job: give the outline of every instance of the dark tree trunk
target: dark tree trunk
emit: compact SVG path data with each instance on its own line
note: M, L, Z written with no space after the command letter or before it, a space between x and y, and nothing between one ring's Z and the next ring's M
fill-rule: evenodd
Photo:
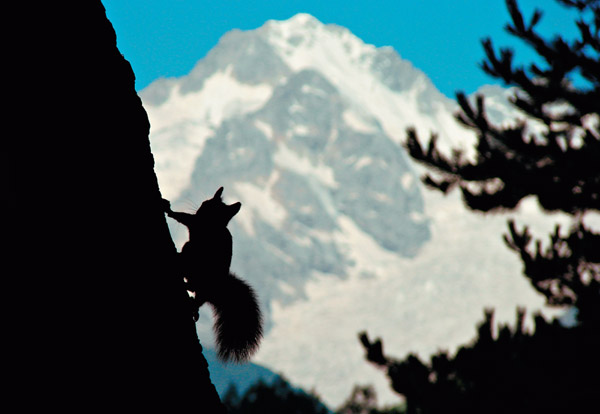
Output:
M148 137L149 121L135 90L133 69L117 49L115 33L99 0L40 6L31 4L28 10L16 11L14 28L18 51L8 64L19 72L17 87L10 124L17 128L3 140L11 156L2 158L5 175L4 206L8 208L8 231L3 231L4 280L9 282L5 291L12 304L4 313L14 324L9 357L11 383L25 394L18 394L18 404L46 409L59 408L63 412L94 412L102 408L115 412L218 412L218 398L210 380L191 316L186 309L184 282L172 271L176 251L166 225Z

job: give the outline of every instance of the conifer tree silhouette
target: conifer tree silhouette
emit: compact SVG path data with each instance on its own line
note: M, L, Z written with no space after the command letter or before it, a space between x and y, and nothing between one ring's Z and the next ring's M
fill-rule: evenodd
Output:
M572 215L573 223L568 235L563 235L558 228L551 238L551 246L543 252L539 240L534 251L530 247L532 239L527 227L519 231L512 221L505 239L509 247L519 253L525 265L525 273L534 287L546 297L550 305L575 305L580 321L592 318L596 324L600 315L600 235L585 227L583 219L586 212L600 210L600 118L600 39L597 34L600 23L600 1L561 1L565 6L579 8L582 17L577 22L581 37L570 42L559 36L550 41L545 40L534 30L543 13L536 10L529 23L525 22L514 0L507 0L507 6L513 21L506 30L532 47L547 64L546 69L532 63L528 71L513 64L513 52L502 48L498 57L489 38L482 43L488 59L481 64L484 71L516 88L512 103L541 127L542 133L532 132L531 121L518 121L515 126L504 127L493 125L486 116L484 97L478 96L473 106L462 92L456 95L461 110L456 119L477 133L476 160L471 163L458 150L449 158L438 151L436 137L432 137L426 149L419 141L414 129L409 130L406 145L411 157L435 170L422 179L429 186L446 192L456 187L460 188L466 205L471 209L485 212L515 208L524 197L534 194L542 208L548 211L562 211Z
M430 168L423 180L427 186L446 192L459 188L469 209L485 212L515 209L524 197L534 194L543 210L564 212L572 216L572 226L565 234L558 226L545 249L539 240L534 243L527 227L521 229L511 220L505 239L507 246L519 254L524 266L524 273L534 288L545 296L550 306L573 306L577 312L577 325L567 328L555 320L548 323L540 314L535 316L535 331L530 333L523 328L524 310L518 310L516 327L500 326L497 335L493 335L493 311L487 310L474 343L462 347L454 357L440 351L426 364L413 354L400 361L385 356L381 340L371 341L365 332L360 335L368 360L386 369L394 390L406 397L408 413L459 413L593 412L598 409L598 392L600 381L600 235L584 224L585 214L600 209L600 0L559 0L564 6L579 11L579 37L571 42L558 36L550 40L542 38L535 28L543 13L537 9L529 21L525 21L515 0L506 0L512 22L505 29L535 50L546 65L531 64L527 69L514 64L512 51L504 48L497 54L490 39L482 41L486 57L482 65L484 71L515 88L512 103L528 117L510 126L493 125L487 117L484 97L478 96L472 104L463 93L457 93L457 99L461 109L456 119L477 133L475 161L471 161L456 149L449 157L439 151L434 134L427 145L421 144L414 128L407 131L406 149L413 158Z
M234 387L230 387L226 393L223 401L227 408L229 414L252 414L285 413L320 414L326 414L330 412L317 396L299 389L293 388L282 376L278 376L270 383L260 380L248 388L242 396L239 395Z

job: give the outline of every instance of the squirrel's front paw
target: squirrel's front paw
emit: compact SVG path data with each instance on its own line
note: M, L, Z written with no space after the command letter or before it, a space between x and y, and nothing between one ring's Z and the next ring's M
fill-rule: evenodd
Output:
M170 205L170 201L163 198L162 201L162 205L163 211L167 213L167 214L172 213L172 210Z

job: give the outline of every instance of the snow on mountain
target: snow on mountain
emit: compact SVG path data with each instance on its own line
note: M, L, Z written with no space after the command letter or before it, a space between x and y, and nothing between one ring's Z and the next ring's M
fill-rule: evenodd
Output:
M436 131L443 146L468 148L474 137L454 120L456 104L441 94L426 76L390 48L367 45L343 27L322 24L310 15L300 14L286 21L270 21L256 30L228 32L186 77L158 80L140 93L151 122L151 140L161 191L176 209L191 211L223 185L225 202L242 201L242 209L230 225L234 241L233 270L256 287L266 312L267 334L255 361L287 376L294 384L317 391L333 408L348 396L354 384L374 383L384 401L395 401L383 374L365 362L356 334L361 330L383 337L387 352L400 357L411 351L426 355L441 348L451 349L472 339L485 307L496 307L498 321L512 321L517 306L539 309L544 303L520 274L520 262L502 243L501 234L506 231L506 216L484 216L467 211L456 195L446 198L423 188L418 178L421 167L415 166L400 146L407 127L414 126L423 138ZM481 92L490 95L490 104L498 121L513 113L503 98L507 91L493 89ZM539 215L530 201L521 210L522 222L545 228L547 219ZM211 317L206 311L197 325L203 343L210 342ZM172 235L180 246L188 235L182 227L172 223Z

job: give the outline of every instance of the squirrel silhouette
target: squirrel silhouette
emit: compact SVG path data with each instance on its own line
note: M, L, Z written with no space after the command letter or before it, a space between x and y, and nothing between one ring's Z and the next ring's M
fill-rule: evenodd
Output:
M218 355L223 361L245 362L258 348L263 331L263 320L255 291L247 284L229 271L232 257L232 236L226 226L239 211L242 204L238 202L228 206L222 202L223 186L217 190L212 199L204 201L195 214L172 211L168 200L163 201L166 214L188 228L189 238L178 255L178 269L185 279L187 290L191 292L192 311L194 320L198 320L198 309L206 302L212 305L215 318L214 327Z

